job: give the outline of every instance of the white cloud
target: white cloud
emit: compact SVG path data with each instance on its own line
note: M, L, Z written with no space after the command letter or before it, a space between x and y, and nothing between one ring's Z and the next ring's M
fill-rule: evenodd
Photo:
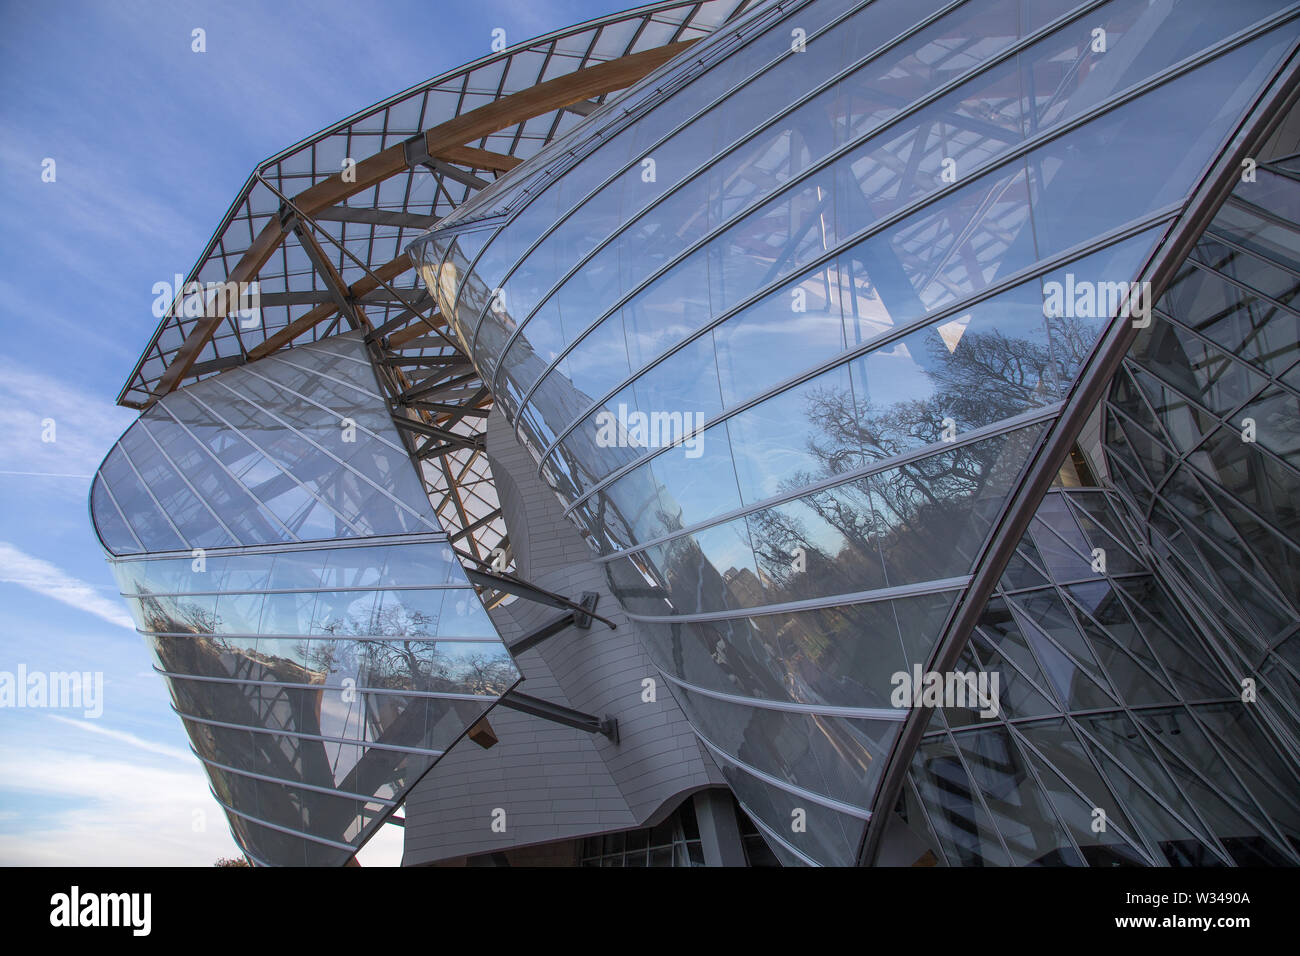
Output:
M69 800L76 806L41 814L32 827L15 829L11 822L0 835L0 864L37 866L209 865L219 857L238 855L223 813L209 793L206 779L197 763L185 769L144 766L111 757L41 748L19 751L0 751L0 772L6 803L24 795L61 808Z
M7 542L0 542L0 583L11 583L97 616L110 623L134 631L134 624L119 602L105 597L92 585L70 576L51 563L23 552Z
M92 475L111 446L136 416L136 412L115 406L107 399L82 391L55 377L41 373L8 359L0 359L0 416L6 424L0 431L0 471L79 476ZM62 478L46 482L41 489L55 495L71 495L84 500L88 488L84 479ZM54 421L53 441L42 441L46 419ZM16 475L5 480L21 481Z
M126 245L142 252L157 251L159 236L170 236L185 228L184 218L154 190L132 189L133 179L124 168L132 159L108 153L103 162L88 163L72 158L56 158L56 184L47 186L47 191L30 190L17 201L34 207L37 200L56 200L44 207L64 222L80 222L83 231L75 236L60 235L58 230L40 230L32 238L48 251L62 254L61 266L93 270L97 263L91 250L93 238ZM13 178L39 168L51 150L48 142L36 141L26 130L16 129L0 149L0 167ZM85 142L65 144L74 157ZM95 271L77 271L70 275L94 275Z
M151 741L128 732L110 729L97 723L51 714L49 719L119 741L142 750L170 757L189 763L196 759L192 753L183 749Z
M404 847L404 829L398 826L386 824L382 826L355 856L362 867L378 867L401 866Z
M0 813L0 865L77 866L171 865L210 865L219 857L241 855L229 833L224 812L211 796L201 765L192 753L126 732L51 714L48 719L98 734L108 741L94 753L83 752L71 734L57 744L15 750L12 739L0 744L0 799L6 806ZM400 866L404 834L401 828L385 825L357 855L362 866ZM19 807L31 799L62 808L31 821ZM131 760L131 748L170 758L161 765Z

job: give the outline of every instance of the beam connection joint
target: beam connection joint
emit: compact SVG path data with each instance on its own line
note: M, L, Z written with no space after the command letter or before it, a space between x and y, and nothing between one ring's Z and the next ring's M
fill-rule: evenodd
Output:
M571 625L586 630L590 628L593 619L598 619L612 628L616 625L594 614L598 596L595 592L584 592L578 605L511 644L507 648L512 656L517 656L533 648ZM473 572L467 572L474 581ZM531 596L523 593L526 598Z

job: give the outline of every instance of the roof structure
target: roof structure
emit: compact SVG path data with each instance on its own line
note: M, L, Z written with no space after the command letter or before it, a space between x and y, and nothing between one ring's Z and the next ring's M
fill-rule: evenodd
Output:
M362 330L407 445L416 459L439 520L455 544L480 561L509 546L480 433L492 398L419 282L403 247L475 194L583 122L587 115L718 27L740 16L754 0L669 0L586 22L491 54L409 89L339 122L256 166L176 295L118 397L118 404L144 410L176 388L285 349L305 345L347 329ZM238 309L226 290L239 290L258 311Z

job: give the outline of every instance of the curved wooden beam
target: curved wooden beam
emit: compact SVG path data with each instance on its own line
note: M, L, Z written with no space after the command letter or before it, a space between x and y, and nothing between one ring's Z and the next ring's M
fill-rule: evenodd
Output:
M509 95L432 127L423 134L428 156L448 158L456 154L468 157L466 143L554 110L626 88L698 41L687 39L601 63L544 82ZM320 181L293 197L293 204L309 217L408 169L405 142L399 142L354 165L346 183L339 172ZM197 358L225 318L223 301L216 314L200 318L166 367L151 397L151 403L173 390L189 372ZM272 217L227 276L227 282L252 282L283 240L285 232L278 218ZM250 351L249 359L267 355L334 311L332 304L329 312L304 325L316 308ZM485 161L495 153L474 149L477 160Z
M509 171L524 161L519 158L479 148L466 146L447 148L433 157L475 169L481 169L504 173Z

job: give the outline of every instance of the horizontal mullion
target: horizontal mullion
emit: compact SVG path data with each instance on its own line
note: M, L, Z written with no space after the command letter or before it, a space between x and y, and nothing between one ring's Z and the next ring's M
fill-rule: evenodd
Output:
M797 613L802 611L841 607L960 590L968 585L972 577L968 574L960 576L886 588L832 595L798 601L711 612L706 612L678 615L656 616L624 612L630 620L644 623L665 624L708 622Z
M222 678L206 675L186 674L164 670L154 665L154 672L171 679L187 680L205 683L214 683L273 687L281 689L299 689L317 691L341 691L345 688L321 684L305 684L290 682L269 681L233 678ZM369 694L469 701L493 701L497 699L497 695L482 695L460 694L386 688L358 687L350 689L359 694Z
M846 237L830 252L818 258L807 269L816 269L849 247L875 235L986 176L1014 163L1040 147L1063 136L1225 54L1297 15L1294 10L1264 20L1166 68L1135 85L1111 96L1070 120L1048 127L1021 140L1018 145L973 170L960 180L919 198L906 206ZM735 225L751 215L758 214L767 204L792 191L842 158L891 128L892 121L864 137L845 143L783 184L781 190L755 206L738 211L640 282L565 347L521 399L520 412L528 404L534 391L583 338L649 286ZM769 291L792 276L771 281L765 286ZM1008 49L1019 53L1021 43ZM494 373L494 381L502 365Z
M937 441L895 456L877 461L867 466L837 474L810 485L787 491L706 519L623 550L595 557L595 561L604 563L720 524L824 490L835 488L889 470L918 462L951 449L961 448L988 438L997 437L1040 422L1053 420L1063 408L1063 402L1056 403L967 432L953 442Z
M1033 264L943 308L900 324L861 344L829 358L820 364L793 375L743 401L724 409L704 424L704 430L831 370L884 347L905 336L969 309L995 296L1168 221L1176 214L1176 207L1170 206L1064 251L1057 255ZM764 289L696 331L582 411L540 455L538 469L539 478L546 461L558 447L589 415L648 372L724 322L746 309L770 293L771 289ZM690 436L684 436L672 443L648 450L648 454L622 465L595 483L564 510L566 515L582 502L618 478L658 455L685 442Z
M264 640L321 641L352 641L374 643L467 643L505 646L497 637L463 637L432 635L397 635L343 634L280 634L167 632L136 628L137 632L146 637L176 638L180 639L209 638L221 640Z
M416 748L348 738L319 735L253 725L238 724L199 717L185 713L172 705L171 709L183 720L228 729L298 739L360 747L364 748L436 757L442 757L446 752L425 748Z

